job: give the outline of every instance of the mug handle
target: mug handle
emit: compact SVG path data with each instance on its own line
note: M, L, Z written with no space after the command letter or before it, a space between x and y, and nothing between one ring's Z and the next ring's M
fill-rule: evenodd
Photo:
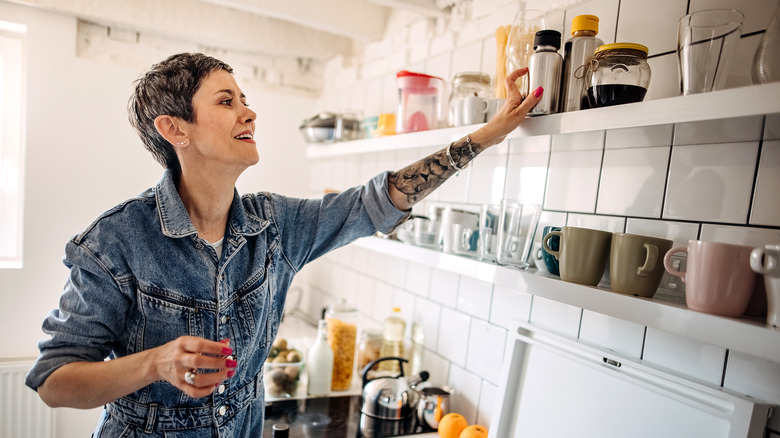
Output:
M646 250L646 259L643 266L639 267L637 271L637 275L641 277L645 277L653 271L656 267L658 256L658 247L654 245L646 243L644 246Z
M548 245L548 241L550 237L558 236L561 240L561 245L558 246L562 248L562 242L563 240L561 231L552 231L544 236L542 242L543 247L545 251L554 256L556 260L559 260L560 251L556 251L551 249Z
M678 252L684 252L687 257L688 252L687 247L681 247L683 246L673 248L666 253L664 257L664 266L667 271L671 274L680 277L684 283L685 281L686 273L675 269L671 265L671 256Z
M471 228L464 228L462 232L460 237L461 239L461 246L460 244L461 249L466 250L466 251L471 250L471 246L470 242L473 231Z
M777 262L776 258L767 254L764 248L756 248L752 250L750 257L750 266L755 272L766 275L772 274L777 268Z

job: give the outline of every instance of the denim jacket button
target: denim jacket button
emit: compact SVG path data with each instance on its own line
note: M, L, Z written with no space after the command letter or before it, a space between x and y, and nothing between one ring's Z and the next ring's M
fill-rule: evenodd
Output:
M219 386L217 391L219 395L224 393L226 388L224 384L223 384Z
M224 416L227 410L227 407L225 406L221 406L218 411L218 413L220 416Z
M227 316L223 315L220 320L221 323L224 324L228 321L229 318Z

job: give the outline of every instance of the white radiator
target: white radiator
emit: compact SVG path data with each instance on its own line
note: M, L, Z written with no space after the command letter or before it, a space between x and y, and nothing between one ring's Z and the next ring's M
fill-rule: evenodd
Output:
M0 359L0 438L53 438L53 410L44 404L33 390L24 385L24 379L27 372L33 364L33 360L12 360Z

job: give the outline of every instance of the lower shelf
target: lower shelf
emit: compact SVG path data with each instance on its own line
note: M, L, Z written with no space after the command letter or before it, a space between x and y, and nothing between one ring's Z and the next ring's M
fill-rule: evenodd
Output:
M396 257L401 257L410 262L425 265L502 286L512 288L556 301L717 346L774 362L780 362L780 330L766 325L763 320L748 318L729 318L697 312L675 302L637 297L613 292L605 288L580 285L563 281L558 278L532 269L520 271L455 255L410 245L397 241L375 237L359 239L352 245Z

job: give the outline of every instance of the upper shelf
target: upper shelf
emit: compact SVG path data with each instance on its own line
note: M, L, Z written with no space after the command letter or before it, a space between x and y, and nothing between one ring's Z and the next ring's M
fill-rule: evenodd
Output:
M774 362L780 362L780 348L770 347L780 345L780 329L773 328L756 318L736 318L724 317L693 311L678 303L659 299L642 298L614 292L602 287L592 287L566 282L532 268L526 271L520 271L497 265L376 237L371 237L357 240L353 245L396 257L402 257L409 262L433 267L509 288L524 290L529 293L591 311L682 336Z
M580 132L707 120L780 113L780 82L732 89L714 92L652 100L644 102L541 116L528 118L514 131L508 135L508 139L530 136ZM442 145L450 143L479 128L483 124L479 124L375 138L328 144L318 144L307 147L307 158L317 158Z

